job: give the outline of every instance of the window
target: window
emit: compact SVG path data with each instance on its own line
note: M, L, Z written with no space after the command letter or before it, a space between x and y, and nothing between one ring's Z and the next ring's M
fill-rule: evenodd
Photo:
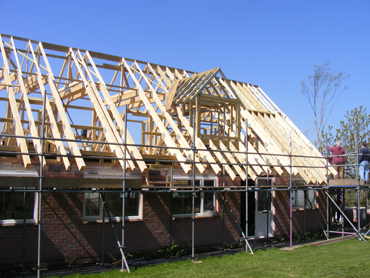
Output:
M302 209L306 206L307 209L315 208L316 204L316 191L311 189L307 190L302 190L297 190L293 191L293 208L298 209ZM311 205L312 203L312 207Z
M270 211L271 209L271 191L258 191L258 211Z
M103 216L103 209L105 214L106 219L109 219L103 204L103 200L100 193L92 192L90 193L84 193L84 203L83 216L84 220L102 220ZM136 192L125 192L125 219L139 219L141 216L141 194ZM113 220L120 220L122 216L122 192L110 192L108 191L104 193L104 199L108 208L110 215ZM126 186L136 182L136 180L126 180Z
M271 207L272 197L271 191L266 191L258 191L258 211L271 211ZM272 186L273 182L273 179L258 178L257 181L258 186Z
M35 207L35 203L36 199L35 197L35 193L31 192L0 192L0 224L14 224L23 223L24 219L26 219L26 223L34 223L35 215L36 214Z
M189 216L192 212L192 192L173 192L172 198L173 212L174 215L180 215ZM196 215L211 215L215 213L215 196L214 192L206 192L197 192L195 200L195 211ZM210 186L214 186L216 180L206 180L201 178L194 181L196 187ZM178 179L174 179L174 186L192 186L192 180L190 179L184 180Z

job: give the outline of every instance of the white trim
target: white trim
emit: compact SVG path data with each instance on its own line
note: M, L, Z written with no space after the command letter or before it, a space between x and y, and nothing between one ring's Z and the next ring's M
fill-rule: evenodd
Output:
M34 196L33 213L33 218L31 219L29 218L25 219L26 220L26 224L36 224L37 222L37 207L38 201L37 203L38 198L38 194L35 192L33 192ZM24 224L24 220L24 219L23 219L4 219L0 220L0 226L12 226L17 225ZM22 192L16 192L19 193L24 193ZM9 192L5 192L3 193L7 193ZM29 191L28 193L30 193Z
M90 192L93 193L99 194L99 215L93 216L86 216L85 199L85 194L87 193L83 193L83 213L82 220L85 222L91 222L102 221L103 213L103 202L102 202L100 194L96 192ZM143 218L143 195L142 193L134 192L135 194L139 194L138 205L138 215L134 216L125 216L125 220L142 220ZM141 177L137 175L138 176L130 176L125 179L129 180L141 180ZM122 216L113 216L111 221L115 221L118 222L122 221ZM107 215L105 215L105 216L105 221L109 220ZM133 193L131 192L127 192L126 190L126 194L129 193ZM109 191L108 191L104 193L109 193Z
M0 170L0 176L5 177L5 176L10 177L39 177L37 172L36 171L32 171L16 170Z
M204 194L205 192L199 192L203 197L201 197L200 202L200 208L201 212L197 213L195 213L195 217L205 217L216 216L217 214L217 202L216 195L213 191L213 199L214 209L213 211L209 211L203 212L204 208ZM212 180L214 183L214 187L218 187L218 181L217 177L213 176L209 177L210 176L195 176L195 180L199 180L199 186L202 187L204 186L204 181L207 180ZM192 180L193 176L188 175L190 176L173 176L173 181L178 180ZM173 214L173 217L176 218L190 217L193 215L190 213L186 213L184 214ZM176 192L179 193L185 193L183 192Z

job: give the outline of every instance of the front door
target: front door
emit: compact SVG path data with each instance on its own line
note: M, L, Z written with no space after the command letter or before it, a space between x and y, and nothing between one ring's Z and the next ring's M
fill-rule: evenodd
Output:
M267 229L268 231L268 237L273 236L273 220L272 205L273 203L271 191L255 190L257 191L249 191L247 195L248 195L248 237L257 238L263 237L267 237ZM246 220L246 193L241 191L241 228L245 234ZM255 187L257 184L261 186L269 184L270 186L273 180L265 178L258 178L256 181L248 180L248 187L251 188ZM242 182L242 185L245 185L245 182Z
M273 216L271 208L272 200L271 195L271 191L256 191L255 194L256 200L256 204L255 233L255 237L266 237L273 236Z

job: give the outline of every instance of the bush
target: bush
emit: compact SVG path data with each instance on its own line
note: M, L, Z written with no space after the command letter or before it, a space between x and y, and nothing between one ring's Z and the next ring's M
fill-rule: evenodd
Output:
M143 251L141 252L136 252L132 254L127 254L126 257L129 260L131 260L143 258L147 260L158 259L163 259L170 258L170 247L168 246L162 246L160 249L154 252ZM183 248L177 245L173 245L171 248L171 255L174 256L185 256L187 255L187 251Z
M325 233L321 230L311 230L313 231L308 231L304 234L305 233L297 233L293 235L293 241L295 242L299 242L307 240L313 240L325 238Z

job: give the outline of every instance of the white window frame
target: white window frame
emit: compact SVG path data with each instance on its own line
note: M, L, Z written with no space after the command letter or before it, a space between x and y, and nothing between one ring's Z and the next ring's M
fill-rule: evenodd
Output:
M217 215L217 203L216 196L215 192L211 192L213 193L213 198L214 210L212 211L208 211L204 212L204 192L198 192L195 194L201 194L196 197L201 198L200 203L200 212L195 214L196 218L198 216L213 216ZM212 180L214 183L214 187L217 187L217 177L209 177L197 176L196 175L195 180L199 180L199 187L203 187L204 185L204 181L207 180ZM193 178L194 177L184 176L173 176L173 180L192 180ZM186 217L190 217L193 215L190 213L186 213L182 214L173 214L173 217L177 218ZM184 192L178 192L180 194Z
M32 219L28 218L25 219L26 224L35 224L37 221L37 210L38 198L38 194L35 192L33 192L34 196L34 201L33 210L33 214L32 212L33 217ZM24 219L2 219L4 220L0 220L0 225L3 226L9 226L21 224L24 224ZM20 191L19 191L16 193L24 193ZM20 188L23 189L25 188ZM20 189L19 187L18 189Z
M87 216L86 215L86 208L85 203L86 193L83 193L83 220L84 222L97 221L102 221L103 215L103 210L104 208L102 199L100 193L94 192L96 193L94 194L99 194L99 201L100 199L99 208L99 215ZM143 194L138 192L128 192L126 189L126 194L130 194L132 193L139 194L138 207L138 215L134 216L125 216L125 220L142 220L142 210L143 198ZM120 222L122 220L122 216L111 216L112 221ZM109 220L108 216L105 210L105 221ZM130 179L140 179L138 178L127 178ZM109 189L107 191L103 193L109 193Z
M292 208L296 210L302 209L316 209L317 203L317 193L315 189L309 188L303 188L301 189L293 190L292 195L293 193L292 199L293 197L292 204ZM313 207L311 208L310 201L309 203L308 199L311 200ZM293 183L299 181L304 181L302 180L293 180ZM306 192L307 194L304 193Z

